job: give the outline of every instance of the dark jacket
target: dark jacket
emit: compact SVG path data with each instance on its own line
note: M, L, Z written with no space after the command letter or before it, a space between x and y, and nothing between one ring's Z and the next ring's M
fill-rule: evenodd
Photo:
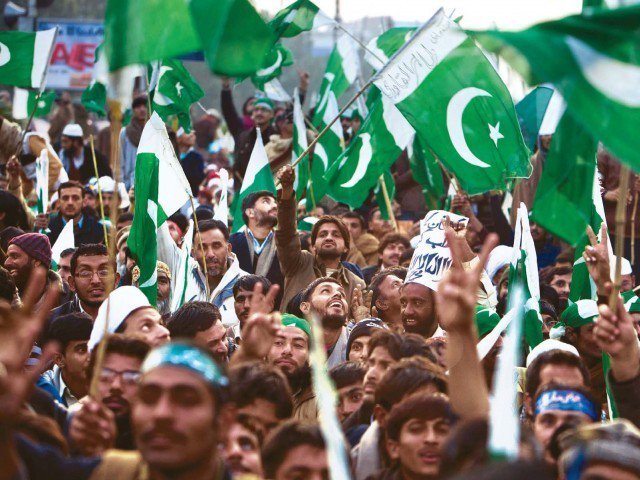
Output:
M187 179L191 187L192 193L195 196L199 195L198 194L199 187L205 177L204 170L204 160L201 154L193 149L188 151L185 156L180 158L180 163Z
M362 269L362 273L364 278L365 283L370 286L371 281L376 274L380 271L380 265L372 265Z
M82 225L80 228L77 223L74 226L74 238L76 247L82 244L99 243L104 243L104 234L103 227L96 218L87 214L83 214L82 219ZM55 243L65 225L60 214L56 214L51 219L49 225L50 232L48 234L51 245Z
M617 382L609 370L609 382L611 389L618 411L620 417L629 420L638 428L640 428L640 398L640 374L631 380L624 382Z
M91 149L88 145L83 148L84 162L77 171L78 178L73 178L75 168L65 156L61 153L60 159L71 180L78 180L80 183L85 184L93 177L95 177L95 171L93 163L93 159ZM106 158L98 151L95 151L97 168L99 176L113 176L112 171Z

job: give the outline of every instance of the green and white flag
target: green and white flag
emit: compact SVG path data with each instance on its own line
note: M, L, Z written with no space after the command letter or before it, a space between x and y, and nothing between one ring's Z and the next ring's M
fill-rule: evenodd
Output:
M70 219L65 225L61 231L55 243L51 248L52 256L52 266L57 272L61 254L65 250L71 248L75 248L74 225L73 219Z
M360 63L358 51L358 47L354 40L346 35L344 35L338 39L334 48L328 60L326 69L320 86L318 103L315 106L315 110L312 122L320 131L321 124L325 118L325 113L332 93L336 100L356 81L360 70Z
M255 74L251 76L252 83L259 89L263 91L265 84L279 77L282 73L282 68L293 64L293 56L290 50L285 47L280 43L277 43L266 56L261 68L255 72Z
M394 27L369 41L364 57L365 61L371 65L376 70L381 69L389 60L397 50L409 41L416 29L412 27Z
M296 86L293 96L293 129L292 152L292 162L296 161L308 147L307 131L304 114L301 107L298 88ZM295 177L294 184L297 200L301 199L306 190L310 172L310 156L307 154L294 168Z
M414 137L414 130L391 101L373 86L369 94L370 109L369 114L362 124L355 138L352 139L348 148L329 168L325 176L328 186L327 194L336 201L345 203L354 208L360 207L369 195L371 188L377 188L380 176L384 173L388 174L391 166L411 143Z
M336 22L320 10L319 7L309 0L297 0L287 7L279 11L273 19L268 23L278 38L287 37L294 37L303 32L307 31L327 25L334 25Z
M382 179L379 178L378 184L375 186L374 191L376 202L380 210L381 218L384 220L390 220L391 216L384 196L384 192L382 188L382 181L383 179L389 199L389 204L392 205L396 194L395 181L390 171L387 170L381 175Z
M167 123L171 116L176 116L181 127L187 132L191 132L191 118L190 111L191 105L199 100L204 96L204 92L189 72L179 60L171 59L156 63L158 72L152 95L152 108Z
M472 33L484 48L500 55L531 85L549 82L561 92L567 103L567 109L594 139L601 141L611 151L635 170L640 170L640 139L636 127L640 122L640 66L638 31L640 23L640 5L637 4L613 10L597 10L535 25L525 30L514 32L492 30Z
M39 118L46 117L50 112L56 97L56 93L52 91L43 92L38 99L38 91L34 90L28 90L16 87L14 91L12 115L14 119L19 120L27 119L35 107L35 112L34 117Z
M242 216L242 202L250 193L265 190L276 193L276 189L266 151L263 143L261 134L258 128L257 133L256 141L249 160L240 190L235 200L235 206L233 226L233 231L237 233L244 224Z
M96 47L94 57L94 68L91 82L83 92L81 96L81 103L87 110L95 113L101 117L106 117L107 107L107 86L97 79L100 77L108 77L108 67L106 64L106 57L104 57L104 44L102 43Z
M47 213L49 201L49 158L47 149L43 149L40 155L36 160L35 165L35 180L36 178L35 186L37 198L36 209L36 213L40 214Z
M307 190L306 203L307 212L309 211L319 203L327 192L328 184L324 177L329 168L340 156L344 150L344 142L342 126L339 121L335 121L325 135L315 144L311 164L311 171ZM339 111L335 95L330 91L324 112L318 130L321 131L338 115Z
M171 308L172 313L178 310L187 300L187 291L193 290L197 291L199 287L197 285L193 285L194 277L192 274L192 263L194 260L192 256L193 235L194 227L193 220L190 220L189 226L183 238L183 242L179 252L179 257L178 268L173 274L171 281L172 285Z
M471 39L440 9L425 25L421 27L376 75L374 82L384 95L388 96L413 127L420 138L459 180L463 189L471 195L495 189L504 190L513 178L529 176L529 152L522 138L512 101L508 90L489 61Z
M418 137L416 136L411 144L407 148L407 154L409 159L409 163L413 178L421 187L428 211L442 208L445 191L443 176L442 171L434 156L422 143Z
M135 187L136 197L134 219L127 243L140 269L139 288L147 297L152 305L156 305L157 289L157 230L166 220L189 200L191 189L169 139L164 123L158 114L154 112L143 130L136 157Z
M509 274L509 291L507 299L508 310L519 307L524 303L524 334L527 345L531 349L543 341L542 327L543 323L539 306L540 296L538 270L536 250L530 230L529 217L525 204L521 203L518 209L514 235L513 255L511 260Z
M214 214L213 218L222 222L226 225L230 224L228 220L229 218L228 194L229 182L229 172L223 168L218 172L220 179L219 189L221 193L219 202L215 205L214 210Z
M546 86L538 86L528 94L519 102L515 106L517 116L525 143L530 150L534 151L539 132L549 104L554 93L553 88Z
M15 31L0 31L0 82L5 85L10 85L19 87L40 89L44 88L47 71L57 33L57 28L41 31L35 33Z

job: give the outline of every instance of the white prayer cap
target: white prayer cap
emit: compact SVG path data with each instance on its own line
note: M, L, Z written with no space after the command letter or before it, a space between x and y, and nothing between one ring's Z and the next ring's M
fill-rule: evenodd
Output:
M623 257L621 257L621 275L631 275L633 272L632 267L630 261Z
M107 332L110 334L114 333L127 317L134 311L140 308L151 306L147 298L138 288L131 286L122 286L112 291L108 297L101 305L90 336L88 347L90 351L100 342L104 335L105 331L105 322L107 325ZM107 308L109 316L107 320Z
M215 117L219 119L222 119L222 117L220 113L217 109L211 108L206 110L207 115L209 115Z
M491 251L485 269L490 280L493 281L493 278L500 269L506 265L509 265L513 255L513 247L503 245L499 245Z
M124 183L119 181L118 186L118 191L120 199L119 209L127 209L130 205L130 201L129 196ZM113 193L115 188L115 180L108 176L102 176L98 181L100 188L101 192L106 193ZM94 190L97 192L97 186Z
M579 358L579 353L575 347L567 343L557 340L551 339L547 339L540 343L535 347L531 351L528 355L526 359L526 367L529 367L534 360L543 353L553 350L561 350L573 354Z
M72 123L66 125L63 130L62 133L63 136L74 137L83 137L83 132L81 126L78 124Z

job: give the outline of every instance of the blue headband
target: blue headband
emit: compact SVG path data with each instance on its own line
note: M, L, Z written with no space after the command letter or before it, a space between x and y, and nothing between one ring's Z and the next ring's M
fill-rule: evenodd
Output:
M549 390L541 394L536 401L535 411L535 415L549 411L556 410L581 412L585 414L595 421L599 420L600 414L598 406L585 395L580 392L573 390Z
M175 342L171 342L158 347L152 350L146 358L141 367L141 373L144 374L156 368L163 366L173 366L186 369L200 376L208 383L215 388L228 385L228 379L222 372L212 359L195 346L188 344Z

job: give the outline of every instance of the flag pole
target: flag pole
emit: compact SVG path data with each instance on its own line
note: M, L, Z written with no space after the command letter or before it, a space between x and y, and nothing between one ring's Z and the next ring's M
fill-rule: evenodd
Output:
M621 261L623 253L625 229L625 223L627 200L627 192L629 184L630 170L624 163L621 167L619 185L619 189L620 194L617 203L615 217L615 251L616 255L615 272L613 287L609 301L609 308L615 311L619 292L621 287Z
M328 132L331 127L342 115L355 101L358 97L362 95L365 91L373 82L373 77L348 101L338 113L318 134L311 142L308 146L300 155L291 165L293 168L299 164L303 159L311 150L319 140L323 136ZM279 178L276 183L276 188L280 183Z
M348 30L338 22L336 22L336 27L343 31L347 35L355 41L358 45L384 65L387 62L382 59L365 44Z
M384 179L384 175L381 175L379 178L381 189L386 206L390 220L394 229L397 234L398 231L398 226L392 209L392 205Z
M635 264L635 230L636 218L638 203L638 190L634 194L634 198L632 211L631 222L631 232L630 247L631 265Z
M104 212L104 207L103 203L101 187L99 181L100 176L98 171L94 145L94 141L93 134L90 134L90 144L92 156L95 175L97 180L96 184L97 184L98 195L100 206L100 212L103 224L103 230L105 245L108 250L109 246L108 237L106 222Z
M189 197L192 209L192 214L194 218L194 224L203 261L203 266L205 278L205 289L207 301L209 301L210 292L209 291L208 278L208 274L205 255L204 249L198 225L198 221L196 213L195 203L194 202L193 197L190 193Z

